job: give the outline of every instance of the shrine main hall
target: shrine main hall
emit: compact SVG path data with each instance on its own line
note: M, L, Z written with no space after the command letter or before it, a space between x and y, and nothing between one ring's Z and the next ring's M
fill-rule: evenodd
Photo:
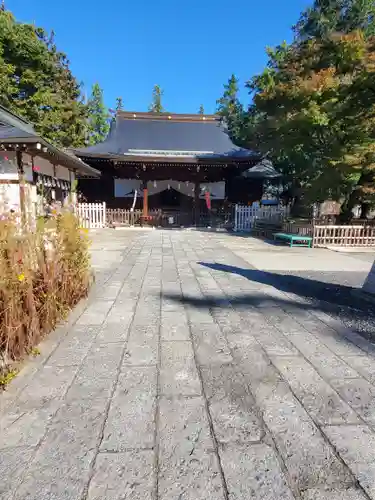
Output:
M262 198L263 182L268 175L259 167L261 158L258 154L233 144L226 129L217 115L155 113L151 112L128 112L120 111L113 122L107 138L102 142L92 146L74 151L83 161L101 172L100 179L81 179L78 188L87 202L106 202L108 208L127 208L142 209L145 217L150 210L191 213L192 223L199 212L209 209L216 212L233 203L248 203Z

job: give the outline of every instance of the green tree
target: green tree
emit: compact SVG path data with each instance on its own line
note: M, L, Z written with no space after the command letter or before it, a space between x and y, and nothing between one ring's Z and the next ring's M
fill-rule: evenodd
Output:
M54 33L48 34L42 29L28 24L16 22L15 17L8 11L0 9L0 103L34 123L36 128L39 133L57 145L65 147L82 145L84 141L86 122L86 110L82 99L80 86L69 69L69 62L65 54L58 50L54 42Z
M149 107L149 111L151 112L160 113L164 112L164 109L162 105L162 97L164 93L160 86L159 85L155 85L153 89L152 96L152 102Z
M224 91L222 97L217 100L217 112L226 124L230 135L236 142L240 142L243 122L243 108L238 97L239 88L238 84L238 80L233 73L227 84L224 85Z
M362 30L366 36L371 36L375 35L375 5L374 0L315 0L312 7L303 12L295 28L298 39L315 38L325 38L333 33L349 33L356 30Z
M123 110L124 109L123 105L123 101L122 97L117 97L116 100L116 113Z
M88 120L88 129L87 142L91 145L101 142L107 137L110 128L109 121L109 113L104 103L103 96L103 92L98 83L95 83L92 88L92 92L87 104Z
M312 201L322 201L328 197L344 201L344 214L348 219L355 204L362 204L364 215L375 198L375 102L372 83L375 77L375 37L366 38L363 32L358 31L346 35L333 34L323 39L313 39L278 48L274 51L269 51L270 61L266 70L252 79L248 86L253 96L253 102L244 120L248 144L268 155L284 174L289 186L291 197Z
M205 113L203 104L201 104L199 108L199 109L198 113L202 115L206 114Z

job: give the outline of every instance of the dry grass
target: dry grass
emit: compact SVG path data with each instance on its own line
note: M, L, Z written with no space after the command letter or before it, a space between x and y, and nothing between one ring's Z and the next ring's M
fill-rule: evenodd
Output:
M52 226L39 223L36 232L21 235L17 223L9 220L0 220L0 386L6 380L14 362L31 352L43 336L54 328L57 322L66 316L70 309L83 297L87 294L90 282L89 240L86 233L79 228L77 220L73 214L66 212L57 218Z

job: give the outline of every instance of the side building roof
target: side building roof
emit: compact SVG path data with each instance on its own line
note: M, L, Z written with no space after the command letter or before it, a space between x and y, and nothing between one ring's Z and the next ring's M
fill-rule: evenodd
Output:
M15 147L17 145L21 146L40 145L40 150L37 155L48 157L53 157L61 164L66 167L78 171L80 174L99 177L101 172L85 163L71 152L67 152L54 146L36 132L32 124L1 106L0 107L0 144L9 148Z
M197 115L158 113L119 112L105 141L90 147L76 150L77 155L83 157L101 157L121 159L125 161L137 161L137 159L160 158L164 161L168 158L184 158L192 160L207 159L245 160L257 156L251 151L234 145L217 115Z

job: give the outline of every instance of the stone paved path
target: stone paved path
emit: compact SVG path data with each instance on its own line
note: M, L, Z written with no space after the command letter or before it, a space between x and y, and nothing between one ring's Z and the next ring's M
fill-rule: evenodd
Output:
M373 345L300 297L265 281L251 265L251 243L248 254L238 250L238 240L228 236L193 232L109 232L94 240L93 256L99 279L88 303L74 312L67 326L56 331L41 345L41 356L28 362L20 375L0 398L0 498L8 500L228 500L356 500L375 499L375 362Z

